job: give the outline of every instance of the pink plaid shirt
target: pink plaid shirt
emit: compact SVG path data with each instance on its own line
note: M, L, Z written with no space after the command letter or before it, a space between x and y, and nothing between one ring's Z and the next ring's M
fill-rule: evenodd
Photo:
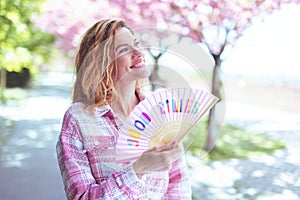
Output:
M117 164L115 147L118 136L118 130L122 123L120 119L113 112L109 105L103 106L96 109L92 113L85 110L82 103L74 103L66 112L63 120L62 129L57 144L57 156L59 165L65 188L66 195L69 200L83 199L88 200L105 199L109 200L118 199L191 199L191 191L185 157L183 156L172 164L170 170L150 173L145 175L140 180L136 175L132 168L131 164L127 165Z

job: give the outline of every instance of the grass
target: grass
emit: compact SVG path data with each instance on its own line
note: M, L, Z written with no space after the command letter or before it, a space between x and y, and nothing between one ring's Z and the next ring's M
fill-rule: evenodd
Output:
M224 126L221 133L218 137L216 145L211 152L208 153L202 150L204 146L205 142L206 134L203 130L207 130L207 126L206 121L200 121L187 136L184 140L184 144L193 155L197 156L202 155L206 155L209 161L220 160L234 158L248 158L252 156L267 154L271 154L280 149L285 148L285 144L281 141L274 139L264 135L248 131L229 125Z
M26 91L24 89L20 88L6 88L5 90L0 92L0 98L2 101L13 100L21 100L26 98Z

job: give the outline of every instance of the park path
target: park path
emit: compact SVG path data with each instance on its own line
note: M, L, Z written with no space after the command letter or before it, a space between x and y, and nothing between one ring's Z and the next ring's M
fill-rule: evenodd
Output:
M0 188L1 200L17 200L21 199L28 200L61 200L66 199L64 194L62 182L56 159L55 149L55 145L61 126L62 117L69 104L70 89L72 78L69 74L53 73L51 74L41 74L39 78L27 92L27 98L19 102L12 101L7 103L5 107L1 106L0 115L2 121L1 134L3 143L0 147Z
M300 200L300 152L299 148L300 140L300 114L288 112L237 102L227 102L226 111L227 109L225 123L231 124L241 128L278 139L286 143L286 148L277 151L273 154L254 157L250 159L233 159L221 161L216 161L208 165L200 162L193 157L189 157L190 161L194 166L190 171L193 174L195 199L216 200Z
M61 126L63 114L70 104L70 90L73 76L66 73L46 73L40 75L38 79L27 92L27 98L18 102L12 101L0 106L1 130L0 137L1 141L0 146L0 200L29 200L65 199L62 182L56 160L55 145ZM300 199L300 156L299 152L300 136L300 119L299 114L291 112L285 112L277 110L239 102L228 101L226 105L226 122L240 127L283 140L287 144L287 148L279 151L272 155L267 155L249 159L234 159L214 162L208 165L194 157L187 155L188 164L191 166L190 171L195 199L212 200L275 200L279 199L292 200Z

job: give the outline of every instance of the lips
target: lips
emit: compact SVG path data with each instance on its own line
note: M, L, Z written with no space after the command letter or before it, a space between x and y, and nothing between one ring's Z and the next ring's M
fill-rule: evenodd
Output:
M136 61L130 68L140 68L144 67L145 63L143 59L140 59Z

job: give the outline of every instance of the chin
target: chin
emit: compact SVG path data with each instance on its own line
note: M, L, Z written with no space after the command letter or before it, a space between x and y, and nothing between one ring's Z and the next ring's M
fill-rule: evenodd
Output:
M142 78L148 78L149 77L151 73L149 69L147 68L146 67L144 71L143 69Z

